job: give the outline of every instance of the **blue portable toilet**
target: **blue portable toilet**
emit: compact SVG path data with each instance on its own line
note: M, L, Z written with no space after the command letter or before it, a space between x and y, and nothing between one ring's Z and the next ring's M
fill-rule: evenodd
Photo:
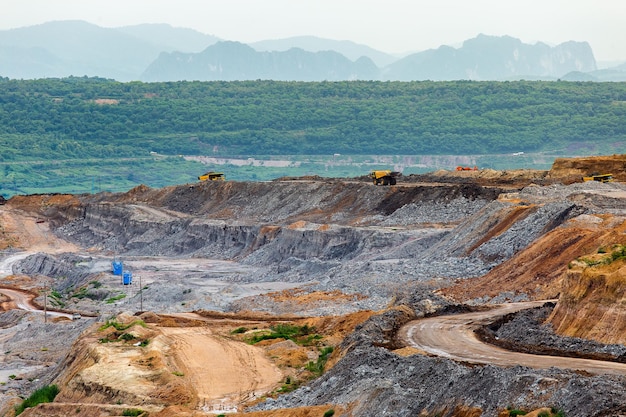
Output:
M113 275L122 275L123 266L121 261L113 261L112 264L112 271Z
M124 271L123 274L123 285L128 285L132 284L132 273L128 271Z

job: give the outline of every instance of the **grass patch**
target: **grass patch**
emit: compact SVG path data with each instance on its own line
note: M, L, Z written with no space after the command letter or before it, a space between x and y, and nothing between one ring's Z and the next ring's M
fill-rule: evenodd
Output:
M117 338L124 341L130 341L135 339L136 337L133 335L129 333L123 333Z
M124 293L117 295L118 296L111 297L108 299L106 301L107 304L111 304L126 297L126 294L122 294Z
M248 331L248 328L244 327L240 327L231 331L231 334L239 334L244 333Z
M87 295L87 287L81 287L71 295L72 298L76 298L81 299L85 298Z
M48 294L48 298L49 300L51 305L56 306L54 307L64 308L66 304L62 300L62 296L58 291L54 290L53 290Z
M106 323L99 328L99 332L105 330L110 327L114 327L117 331L122 331L126 330L135 325L137 325L141 326L145 328L146 326L145 322L142 320L136 320L128 324L123 324L115 320L107 320Z
M626 259L626 245L619 244L615 244L608 248L606 246L602 246L597 250L597 254L604 256L594 258L584 257L578 258L577 260L584 263L588 266L591 267L599 265L609 265L614 262L620 260Z
M122 416L132 416L136 417L144 415L145 412L144 411L140 409L136 409L132 408L133 409L124 409L122 413Z
M45 386L39 389L34 392L15 409L15 414L16 416L22 413L25 409L37 406L38 404L52 402L59 392L59 388L55 385L48 385L50 386Z
M140 320L135 320L130 323L126 324L121 323L115 320L108 320L97 330L102 331L112 327L117 331L109 333L106 337L98 339L100 343L119 342L119 341L128 342L138 339L133 334L126 332L126 330L136 325L146 327L145 321ZM139 342L138 346L143 347L147 346L149 343L149 339L144 339Z
M282 384L280 388L275 391L278 393L286 393L291 392L298 388L300 385L299 381L295 380L294 380L289 376L287 376L284 383Z
M315 375L318 376L322 375L324 370L325 365L330 355L333 351L333 347L329 346L321 348L320 354L316 362L310 361L307 364L305 368Z
M307 326L298 326L287 324L279 324L270 327L270 332L257 334L250 337L246 341L251 344L255 344L261 341L266 340L278 339L279 338L291 340L300 345L305 346L310 346L313 342L322 338L320 335L315 333L315 328Z

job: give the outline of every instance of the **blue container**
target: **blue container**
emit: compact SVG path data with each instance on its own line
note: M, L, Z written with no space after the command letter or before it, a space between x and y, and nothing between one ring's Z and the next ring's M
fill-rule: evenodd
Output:
M124 271L123 274L123 285L128 285L132 284L132 273L128 271Z
M113 275L122 275L123 266L121 261L113 261L112 264L112 271Z

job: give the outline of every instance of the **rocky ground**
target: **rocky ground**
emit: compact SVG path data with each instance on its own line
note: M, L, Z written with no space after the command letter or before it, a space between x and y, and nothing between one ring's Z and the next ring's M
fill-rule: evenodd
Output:
M454 415L459 416L498 415L509 407L531 410L547 406L565 411L567 416L618 415L626 410L621 376L594 377L570 371L472 366L405 350L395 338L394 331L407 321L421 315L460 309L459 301L478 306L498 302L559 297L559 275L566 271L568 262L600 245L626 216L626 189L622 184L578 183L563 185L544 172L460 173L403 178L396 187L375 187L365 180L286 179L269 183L201 183L155 190L142 186L123 194L13 197L2 208L2 238L6 263L1 285L33 290L52 289L48 297L36 296L36 303L83 314L83 319L44 324L39 313L9 311L0 315L4 353L4 373L24 368L27 360L34 367L2 385L5 405L39 385L72 378L52 364L67 353L70 343L95 329L89 325L119 316L119 312L155 312L161 314L214 311L239 319L262 314L289 316L291 320L308 317L333 317L370 312L347 326L335 322L323 336L325 345L336 347L323 376L289 394L270 398L251 409L258 412L288 408L304 415L313 407L333 407L348 415ZM486 330L485 336L512 346L551 346L553 350L624 357L620 347L558 337L545 322L545 310L507 319ZM111 274L111 260L121 260L134 275L132 285L122 285L120 277ZM317 347L301 358L300 366L318 358ZM109 402L126 397L118 390L106 395ZM170 415L192 415L192 410L169 409ZM64 394L64 398L89 402L88 397ZM281 368L283 379L301 374ZM52 325L58 337L45 336ZM29 349L19 348L29 340Z

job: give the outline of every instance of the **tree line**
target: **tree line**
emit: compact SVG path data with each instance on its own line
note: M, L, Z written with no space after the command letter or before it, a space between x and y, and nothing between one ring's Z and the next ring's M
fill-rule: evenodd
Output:
M566 148L572 144L595 142L623 142L626 138L626 83L554 82L538 81L490 82L456 81L383 82L365 81L318 82L280 82L276 81L124 83L101 78L72 77L59 79L21 80L0 79L0 162L34 159L90 158L143 156L148 153L222 156L249 155L386 154L486 154Z

